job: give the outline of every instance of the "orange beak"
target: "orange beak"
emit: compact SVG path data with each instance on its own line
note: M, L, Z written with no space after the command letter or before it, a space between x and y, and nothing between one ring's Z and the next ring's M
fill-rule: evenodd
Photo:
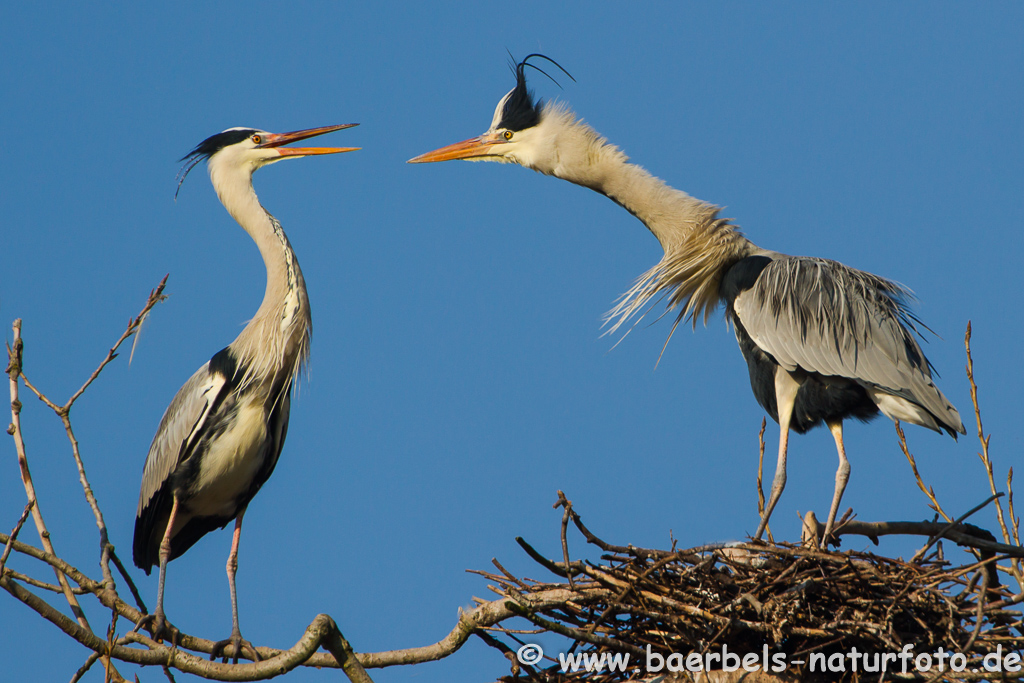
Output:
M284 156L302 156L332 154L359 150L361 148L348 147L340 148L314 147L310 148L296 147L282 147L284 145L339 130L353 127L360 124L341 124L278 134L266 134L258 147L263 148L276 148L279 155Z
M446 146L410 159L407 163L425 163L461 159L468 159L492 156L497 156L490 153L491 149L505 142L499 135L493 133L483 135Z

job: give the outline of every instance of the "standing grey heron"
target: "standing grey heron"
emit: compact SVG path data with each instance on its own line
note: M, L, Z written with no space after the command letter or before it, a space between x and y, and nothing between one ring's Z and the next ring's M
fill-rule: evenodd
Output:
M789 430L802 433L824 422L835 439L839 460L834 495L823 537L828 540L850 472L843 442L842 421L853 416L865 422L879 414L956 435L965 432L959 414L932 381L931 366L914 337L915 319L908 306L910 291L894 282L827 259L791 256L758 247L742 235L734 224L718 216L721 208L674 189L636 164L561 104L542 104L526 87L525 69L536 56L562 68L546 56L533 54L513 66L516 84L498 103L489 129L479 136L414 157L411 164L459 159L509 162L589 188L607 196L639 219L658 240L665 251L663 259L636 282L607 316L613 331L659 297L666 296L669 310L680 309L673 328L686 318L705 321L723 303L746 362L755 399L780 426L778 458L771 494L754 538L761 538L785 485Z
M287 433L292 387L309 354L311 316L305 283L295 254L279 222L261 205L252 185L252 174L261 167L285 159L353 151L359 148L302 148L283 145L356 125L344 124L280 134L249 128L232 128L207 138L185 156L178 188L192 168L205 159L216 194L230 214L254 240L266 265L267 277L265 295L259 309L237 338L200 368L177 393L164 414L150 448L144 468L134 533L133 562L149 574L154 564L159 566L158 596L153 628L154 639L169 634L163 606L166 564L182 554L207 533L235 521L231 550L227 563L233 624L231 637L216 644L211 659L231 645L235 662L244 647L258 660L255 650L240 634L235 584L240 533L246 507L274 470Z

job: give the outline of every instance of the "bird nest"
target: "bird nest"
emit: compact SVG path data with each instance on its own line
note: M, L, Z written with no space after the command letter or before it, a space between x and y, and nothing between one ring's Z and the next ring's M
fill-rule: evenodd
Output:
M592 535L562 496L567 515L588 540L605 551L600 562L569 561L563 520L563 560L553 561L542 556L521 538L520 545L542 566L561 577L556 583L515 577L496 561L497 573L481 572L516 613L532 622L533 630L495 628L483 638L511 659L513 672L502 681L590 681L657 680L658 675L685 680L1019 680L1011 653L1024 653L1024 626L1014 593L1000 586L996 563L1009 555L982 551L980 560L959 567L944 558L940 542L927 557L905 561L857 551L833 552L812 547L739 543L669 551L613 546ZM562 653L537 660L536 638L543 633L559 634L570 639ZM568 599L553 603L540 597L568 590ZM973 526L959 525L969 534L992 537ZM624 664L611 671L616 653ZM759 667L773 675L749 674Z

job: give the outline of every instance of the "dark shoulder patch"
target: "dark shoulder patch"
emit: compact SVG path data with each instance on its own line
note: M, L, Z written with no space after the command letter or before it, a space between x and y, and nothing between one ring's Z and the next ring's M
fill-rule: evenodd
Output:
M239 364L237 359L231 351L229 347L225 347L211 358L209 365L210 372L218 374L226 378L228 387L232 388L242 376L244 369Z
M730 305L741 292L751 289L761 273L773 259L763 255L754 255L742 259L731 266L723 275L720 286L720 295Z

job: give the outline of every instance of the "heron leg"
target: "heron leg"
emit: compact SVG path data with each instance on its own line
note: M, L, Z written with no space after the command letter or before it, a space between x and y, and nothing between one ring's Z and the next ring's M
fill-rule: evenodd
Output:
M823 535L822 543L827 544L834 525L841 499L849 478L850 466L845 451L843 440L842 420L828 420L827 424L835 440L839 459L839 464L835 478L835 490L833 499Z
M787 477L786 469L789 429L797 393L800 387L800 382L784 369L778 367L775 378L775 389L780 430L779 451L777 465L770 496L754 538L756 540L760 539L768 525L769 519L784 489Z
M159 641L169 637L173 642L176 636L176 629L168 625L165 615L163 606L166 570L171 555L171 539L175 530L174 526L176 521L179 505L179 498L175 495L162 539L159 548L159 571L157 604L153 615L149 615L140 620L135 629L139 628L146 622L152 619L153 623L152 633L153 639Z
M211 661L222 654L229 644L233 649L232 661L237 664L239 655L246 648L254 661L260 661L260 657L250 642L243 639L240 632L235 579L238 566L237 558L243 517L245 513L245 508L236 516L231 550L227 561L226 568L229 584L233 623L232 633L229 638L215 643L211 652Z

